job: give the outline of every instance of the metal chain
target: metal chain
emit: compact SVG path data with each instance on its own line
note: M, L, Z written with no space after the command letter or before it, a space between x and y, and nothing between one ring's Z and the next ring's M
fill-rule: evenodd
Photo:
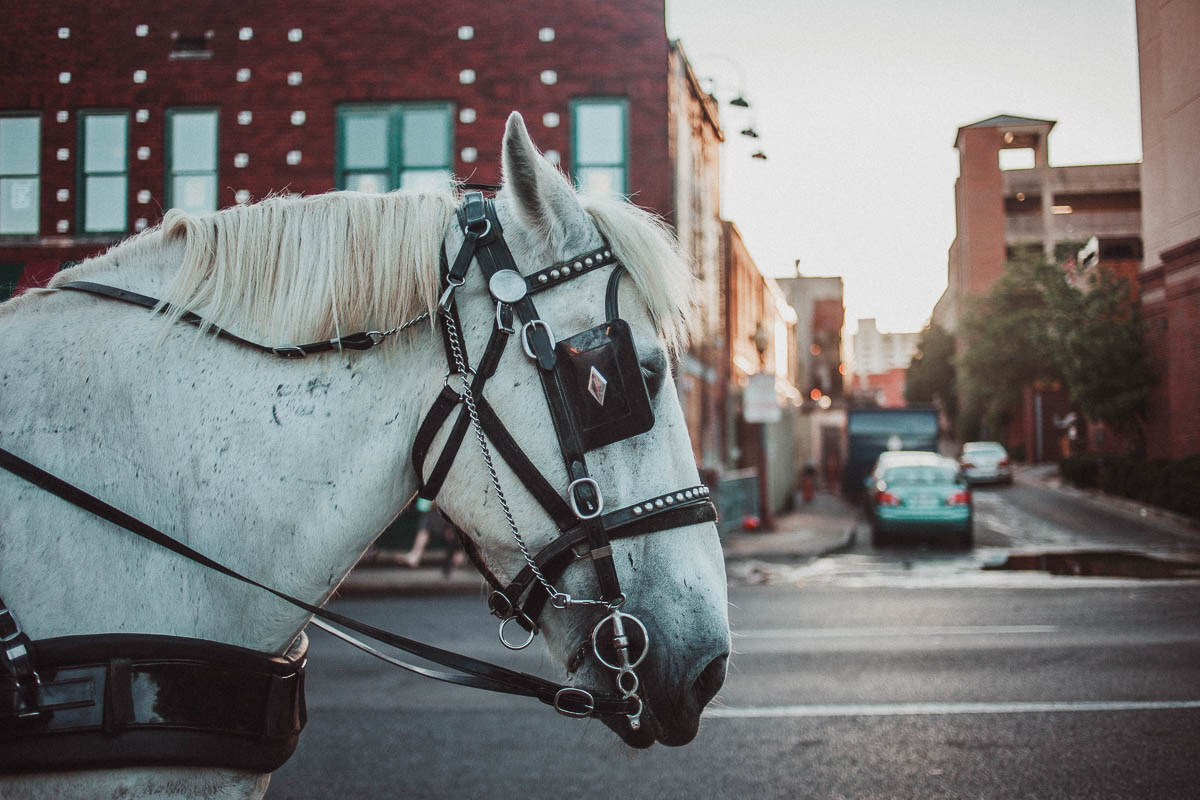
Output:
M462 351L458 331L451 314L443 311L443 318L447 327L449 341L457 373L463 376L463 397L481 453L511 533L534 576L550 595L552 604L561 609L571 605L591 605L610 606L609 601L589 599L576 599L560 591L545 577L532 556L519 530L500 485L499 480L479 418L474 398L467 377L468 373Z

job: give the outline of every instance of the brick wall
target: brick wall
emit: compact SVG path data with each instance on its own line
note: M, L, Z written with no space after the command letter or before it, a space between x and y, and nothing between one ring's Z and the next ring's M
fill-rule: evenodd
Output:
M169 0L154 4L117 0L100 4L69 0L52 4L9 3L0 32L0 111L38 111L42 118L41 227L39 237L0 240L0 262L60 262L100 251L113 237L81 237L76 234L77 111L111 107L130 110L129 233L138 218L153 226L161 217L164 192L165 112L176 106L206 106L219 108L218 206L231 205L239 189L258 199L270 192L316 193L334 188L335 109L342 102L443 100L454 107L454 171L458 177L487 183L499 180L499 148L505 119L512 109L521 110L539 148L559 152L564 169L570 162L570 99L579 97L618 96L629 99L630 187L640 204L670 215L673 202L668 126L668 53L663 0L623 0L619 7L597 0L557 0L514 6L487 0L347 0L340 4L264 2L233 5L213 0ZM172 59L173 33L202 42L208 58ZM474 122L460 121L459 111L475 109ZM246 168L233 166L238 153L250 156ZM292 111L305 111L303 125L292 124ZM462 70L474 70L474 82L461 83ZM475 148L477 161L463 161L465 148ZM287 164L289 151L301 152L299 164ZM250 124L239 124L238 112L251 111ZM149 112L145 122L134 121L137 108ZM472 27L471 38L460 38L460 27ZM150 150L144 161L134 155L142 146ZM58 201L58 189L69 189L69 199ZM149 202L136 201L141 190L150 192ZM68 220L69 231L58 233L59 220ZM553 84L542 80L545 71L556 73ZM250 70L249 80L237 80L242 69ZM288 75L299 72L300 81L290 85ZM136 71L145 71L144 82L134 81Z

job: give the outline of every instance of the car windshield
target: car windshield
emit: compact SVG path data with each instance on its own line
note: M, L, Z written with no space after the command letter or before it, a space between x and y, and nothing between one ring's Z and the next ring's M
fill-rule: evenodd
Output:
M955 482L957 477L957 471L954 467L933 465L913 465L893 467L885 471L883 478L888 485L929 485L951 483Z
M1001 445L993 444L976 444L974 445L967 445L964 449L964 453L974 454L992 454L999 455L1004 453L1004 449Z

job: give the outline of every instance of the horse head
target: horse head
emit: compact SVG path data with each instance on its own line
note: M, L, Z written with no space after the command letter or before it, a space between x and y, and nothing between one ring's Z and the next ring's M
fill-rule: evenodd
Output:
M586 428L604 404L632 404L646 394L653 426L629 436L607 435L586 452L586 473L606 509L630 509L640 516L676 503L692 503L700 482L670 365L685 338L693 279L669 232L655 217L618 198L581 198L558 170L536 150L518 113L508 119L502 150L504 182L494 201L494 215L517 270L534 281L563 282L536 293L536 311L551 345L557 335L559 359L572 357L572 335L603 325L617 308L635 350L635 375L606 376L576 369L546 380L589 380L588 395L576 389L572 420L557 419L534 351L506 347L486 388L487 403L545 479L570 501L576 464L564 456L562 427ZM723 682L729 646L725 574L717 532L710 518L692 516L665 528L611 540L611 560L624 600L619 609L629 646L625 658L643 657L633 677L622 675L619 690L640 700L641 718L605 717L605 722L633 747L686 744L696 736L701 712ZM467 535L487 570L504 583L530 570L529 558L556 540L561 528L507 460L493 457L495 480L470 435L438 500L443 509ZM613 604L577 602L601 597L607 587L585 552L564 569L529 579L534 591L555 592L533 620L576 685L589 691L612 693L618 673L603 664L619 658L610 648ZM466 350L479 358L497 319L497 298L477 269L454 294ZM613 269L584 269L610 250L626 279L613 278ZM445 244L451 262L464 246L464 232L455 229ZM523 338L540 335L537 325L518 331ZM592 644L597 627L607 631Z

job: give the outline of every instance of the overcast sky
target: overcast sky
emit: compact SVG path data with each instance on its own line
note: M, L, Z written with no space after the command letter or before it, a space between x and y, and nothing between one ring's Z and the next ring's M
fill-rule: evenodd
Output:
M715 92L724 99L740 90L753 105L747 111L723 104L723 216L737 223L758 266L766 275L792 275L796 258L803 274L844 277L848 333L854 333L859 318L876 317L881 331L919 331L946 285L947 250L955 235L953 188L959 167L954 142L957 127L1003 113L1058 121L1049 139L1051 165L1141 161L1141 146L1134 0L764 0L666 0L668 35L680 39L699 76L715 79ZM762 135L756 141L738 134L749 124ZM769 156L766 162L749 158L759 148Z

